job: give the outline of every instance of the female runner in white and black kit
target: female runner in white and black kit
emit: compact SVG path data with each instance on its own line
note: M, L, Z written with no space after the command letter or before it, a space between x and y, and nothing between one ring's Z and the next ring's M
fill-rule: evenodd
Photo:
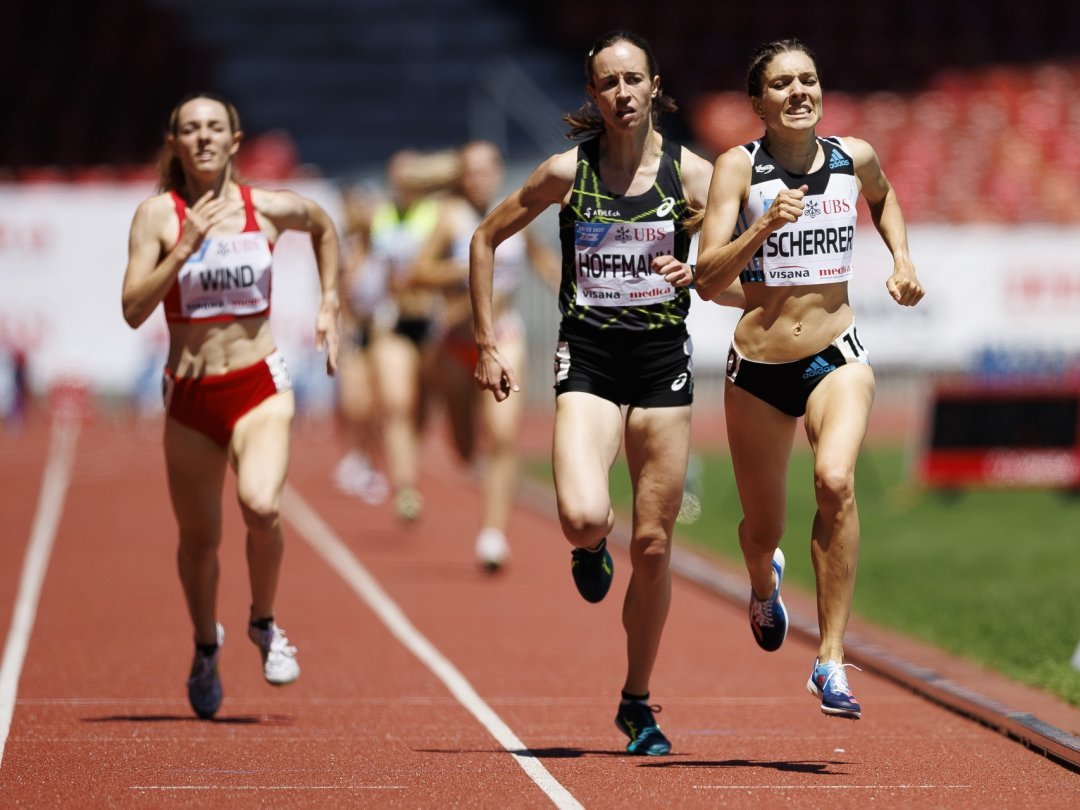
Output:
M893 256L894 268L885 286L898 305L913 306L924 296L908 252L905 222L897 198L869 144L851 137L819 137L816 130L822 116L822 92L815 59L797 39L764 44L753 56L748 73L749 100L766 128L762 139L726 151L716 162L701 237L696 291L706 299L741 278L746 299L745 311L736 328L728 359L725 409L732 460L744 516L738 533L751 584L750 621L758 645L769 652L779 648L787 633L787 614L779 594L785 561L779 547L785 524L787 468L800 415L813 452L817 511L811 531L811 554L816 577L820 645L807 686L826 714L858 719L862 710L845 677L843 638L852 603L860 537L853 476L874 396L874 376L854 322L847 294L859 194L866 199L875 225Z
M693 379L690 342L685 324L695 270L686 262L691 235L683 224L706 200L711 171L710 163L664 137L655 126L656 115L675 106L662 92L656 62L647 43L635 34L617 30L602 37L586 57L586 90L592 103L567 119L580 146L549 158L478 226L471 245L471 289L477 350L476 380L500 401L521 389L513 367L500 350L492 313L494 249L552 205L558 205L563 264L559 304L562 315L555 365L556 410L553 443L553 465L558 510L563 530L572 547L572 574L579 592L590 603L603 599L613 578L612 558L604 546L614 524L607 477L621 447L625 448L634 494L630 576L623 608L623 623L627 636L627 673L615 723L630 739L631 754L667 754L671 745L657 726L649 699L650 680L670 602L670 550L673 527L681 502L688 455Z

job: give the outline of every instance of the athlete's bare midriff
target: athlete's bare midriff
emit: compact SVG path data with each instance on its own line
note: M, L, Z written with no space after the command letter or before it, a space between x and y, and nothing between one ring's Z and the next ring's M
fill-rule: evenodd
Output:
M215 376L253 365L272 353L276 348L270 329L269 317L261 316L230 321L206 323L193 322L169 324L170 344L168 367L174 376L180 378Z
M743 285L746 299L745 311L735 330L734 341L743 356L761 362L787 362L801 359L827 346L851 323L853 316L848 300L846 282L796 287L770 287L755 283Z

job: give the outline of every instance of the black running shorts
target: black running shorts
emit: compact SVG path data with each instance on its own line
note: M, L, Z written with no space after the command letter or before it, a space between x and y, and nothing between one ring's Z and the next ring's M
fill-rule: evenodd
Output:
M750 360L742 356L732 343L729 349L726 372L727 380L793 418L804 416L810 394L827 375L839 367L851 363L869 364L868 354L852 324L831 344L816 353L795 361L774 363L767 363Z
M589 330L585 335L561 329L554 359L555 388L556 396L569 392L587 392L620 405L648 407L673 407L689 405L693 402L692 342L684 327L654 330Z

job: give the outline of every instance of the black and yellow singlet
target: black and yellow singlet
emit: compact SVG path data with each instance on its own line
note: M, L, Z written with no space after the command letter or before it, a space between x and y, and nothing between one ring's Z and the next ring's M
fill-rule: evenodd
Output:
M688 287L674 287L650 269L653 257L670 254L686 262L691 238L682 225L689 213L681 178L681 146L664 137L661 162L653 186L642 195L613 195L605 186L599 174L599 137L579 145L574 186L569 202L560 209L559 222L562 257L562 279L558 296L563 330L614 329L641 331L684 326L690 303Z

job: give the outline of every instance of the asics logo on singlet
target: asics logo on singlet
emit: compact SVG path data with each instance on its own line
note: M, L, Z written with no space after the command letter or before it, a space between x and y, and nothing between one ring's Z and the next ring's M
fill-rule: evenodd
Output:
M669 215L677 202L671 197L666 197L656 211L656 216L661 217L665 217Z
M688 373L684 372L679 375L671 384L671 391L679 391L686 385L688 378Z
M835 370L836 366L831 364L819 355L815 357L811 363L804 371L802 375L802 379L809 379L823 375Z
M775 169L774 165L770 164L763 164L754 166L754 171L759 174L766 174L770 173Z
M850 166L851 162L843 154L836 150L833 150L830 157L829 168L834 169L845 166Z

